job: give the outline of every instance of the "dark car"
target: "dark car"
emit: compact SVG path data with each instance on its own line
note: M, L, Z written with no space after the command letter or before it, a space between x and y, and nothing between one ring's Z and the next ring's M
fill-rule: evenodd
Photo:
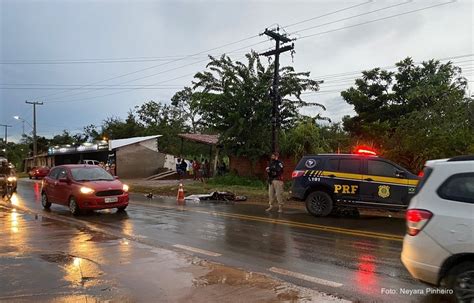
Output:
M28 173L30 179L37 179L46 177L49 173L50 172L50 168L45 166L36 166L38 167L33 167Z
M68 206L72 214L78 214L82 210L95 210L112 208L116 208L120 211L125 210L129 201L128 186L123 183L111 175L101 167L93 165L82 165L64 165L55 167L50 171L49 175L44 178L41 192L42 194L42 206L47 209L54 203Z
M321 154L305 156L301 159L292 175L293 182L292 191L293 198L305 201L308 212L315 216L326 216L341 209L370 208L390 210L402 210L407 208L409 202L415 191L419 178L404 168L388 160L376 156L356 154Z

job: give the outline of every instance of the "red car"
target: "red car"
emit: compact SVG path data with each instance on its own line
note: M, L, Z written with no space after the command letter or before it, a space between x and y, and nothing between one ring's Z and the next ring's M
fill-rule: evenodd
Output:
M47 176L49 174L50 170L50 168L45 166L37 166L39 167L34 167L28 172L29 178L30 179L34 178L35 179L43 178Z
M99 166L91 165L63 165L52 168L48 176L43 179L42 194L42 205L45 209L49 209L52 203L68 206L72 214L77 215L83 210L95 210L113 208L123 211L128 205L129 200L128 187Z

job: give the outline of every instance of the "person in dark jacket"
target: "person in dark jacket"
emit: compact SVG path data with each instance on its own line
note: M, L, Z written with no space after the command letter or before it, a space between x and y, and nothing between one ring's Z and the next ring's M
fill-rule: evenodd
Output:
M279 154L275 151L271 156L271 160L268 167L266 169L268 175L269 189L269 208L266 209L267 212L272 211L275 200L277 200L278 204L278 212L281 213L283 212L283 207L284 199L283 201L284 184L282 174L283 176L283 168L284 168L283 164L279 159Z

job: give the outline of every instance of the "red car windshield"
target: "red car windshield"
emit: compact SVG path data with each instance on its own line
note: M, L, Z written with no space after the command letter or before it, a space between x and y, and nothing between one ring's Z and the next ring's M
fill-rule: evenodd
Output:
M101 180L110 181L114 180L114 177L108 173L108 172L103 169L99 167L82 167L80 168L72 168L71 171L72 176L74 180L79 181L97 181Z

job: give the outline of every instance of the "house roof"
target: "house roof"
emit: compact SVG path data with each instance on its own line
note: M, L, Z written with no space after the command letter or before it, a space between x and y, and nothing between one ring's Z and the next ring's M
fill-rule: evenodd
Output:
M217 145L219 139L219 135L196 134L179 134L178 136L184 139L192 141L209 145Z
M109 140L109 150L111 150L133 144L153 139L155 139L162 136L163 135L152 135L154 136L135 137L123 139Z

